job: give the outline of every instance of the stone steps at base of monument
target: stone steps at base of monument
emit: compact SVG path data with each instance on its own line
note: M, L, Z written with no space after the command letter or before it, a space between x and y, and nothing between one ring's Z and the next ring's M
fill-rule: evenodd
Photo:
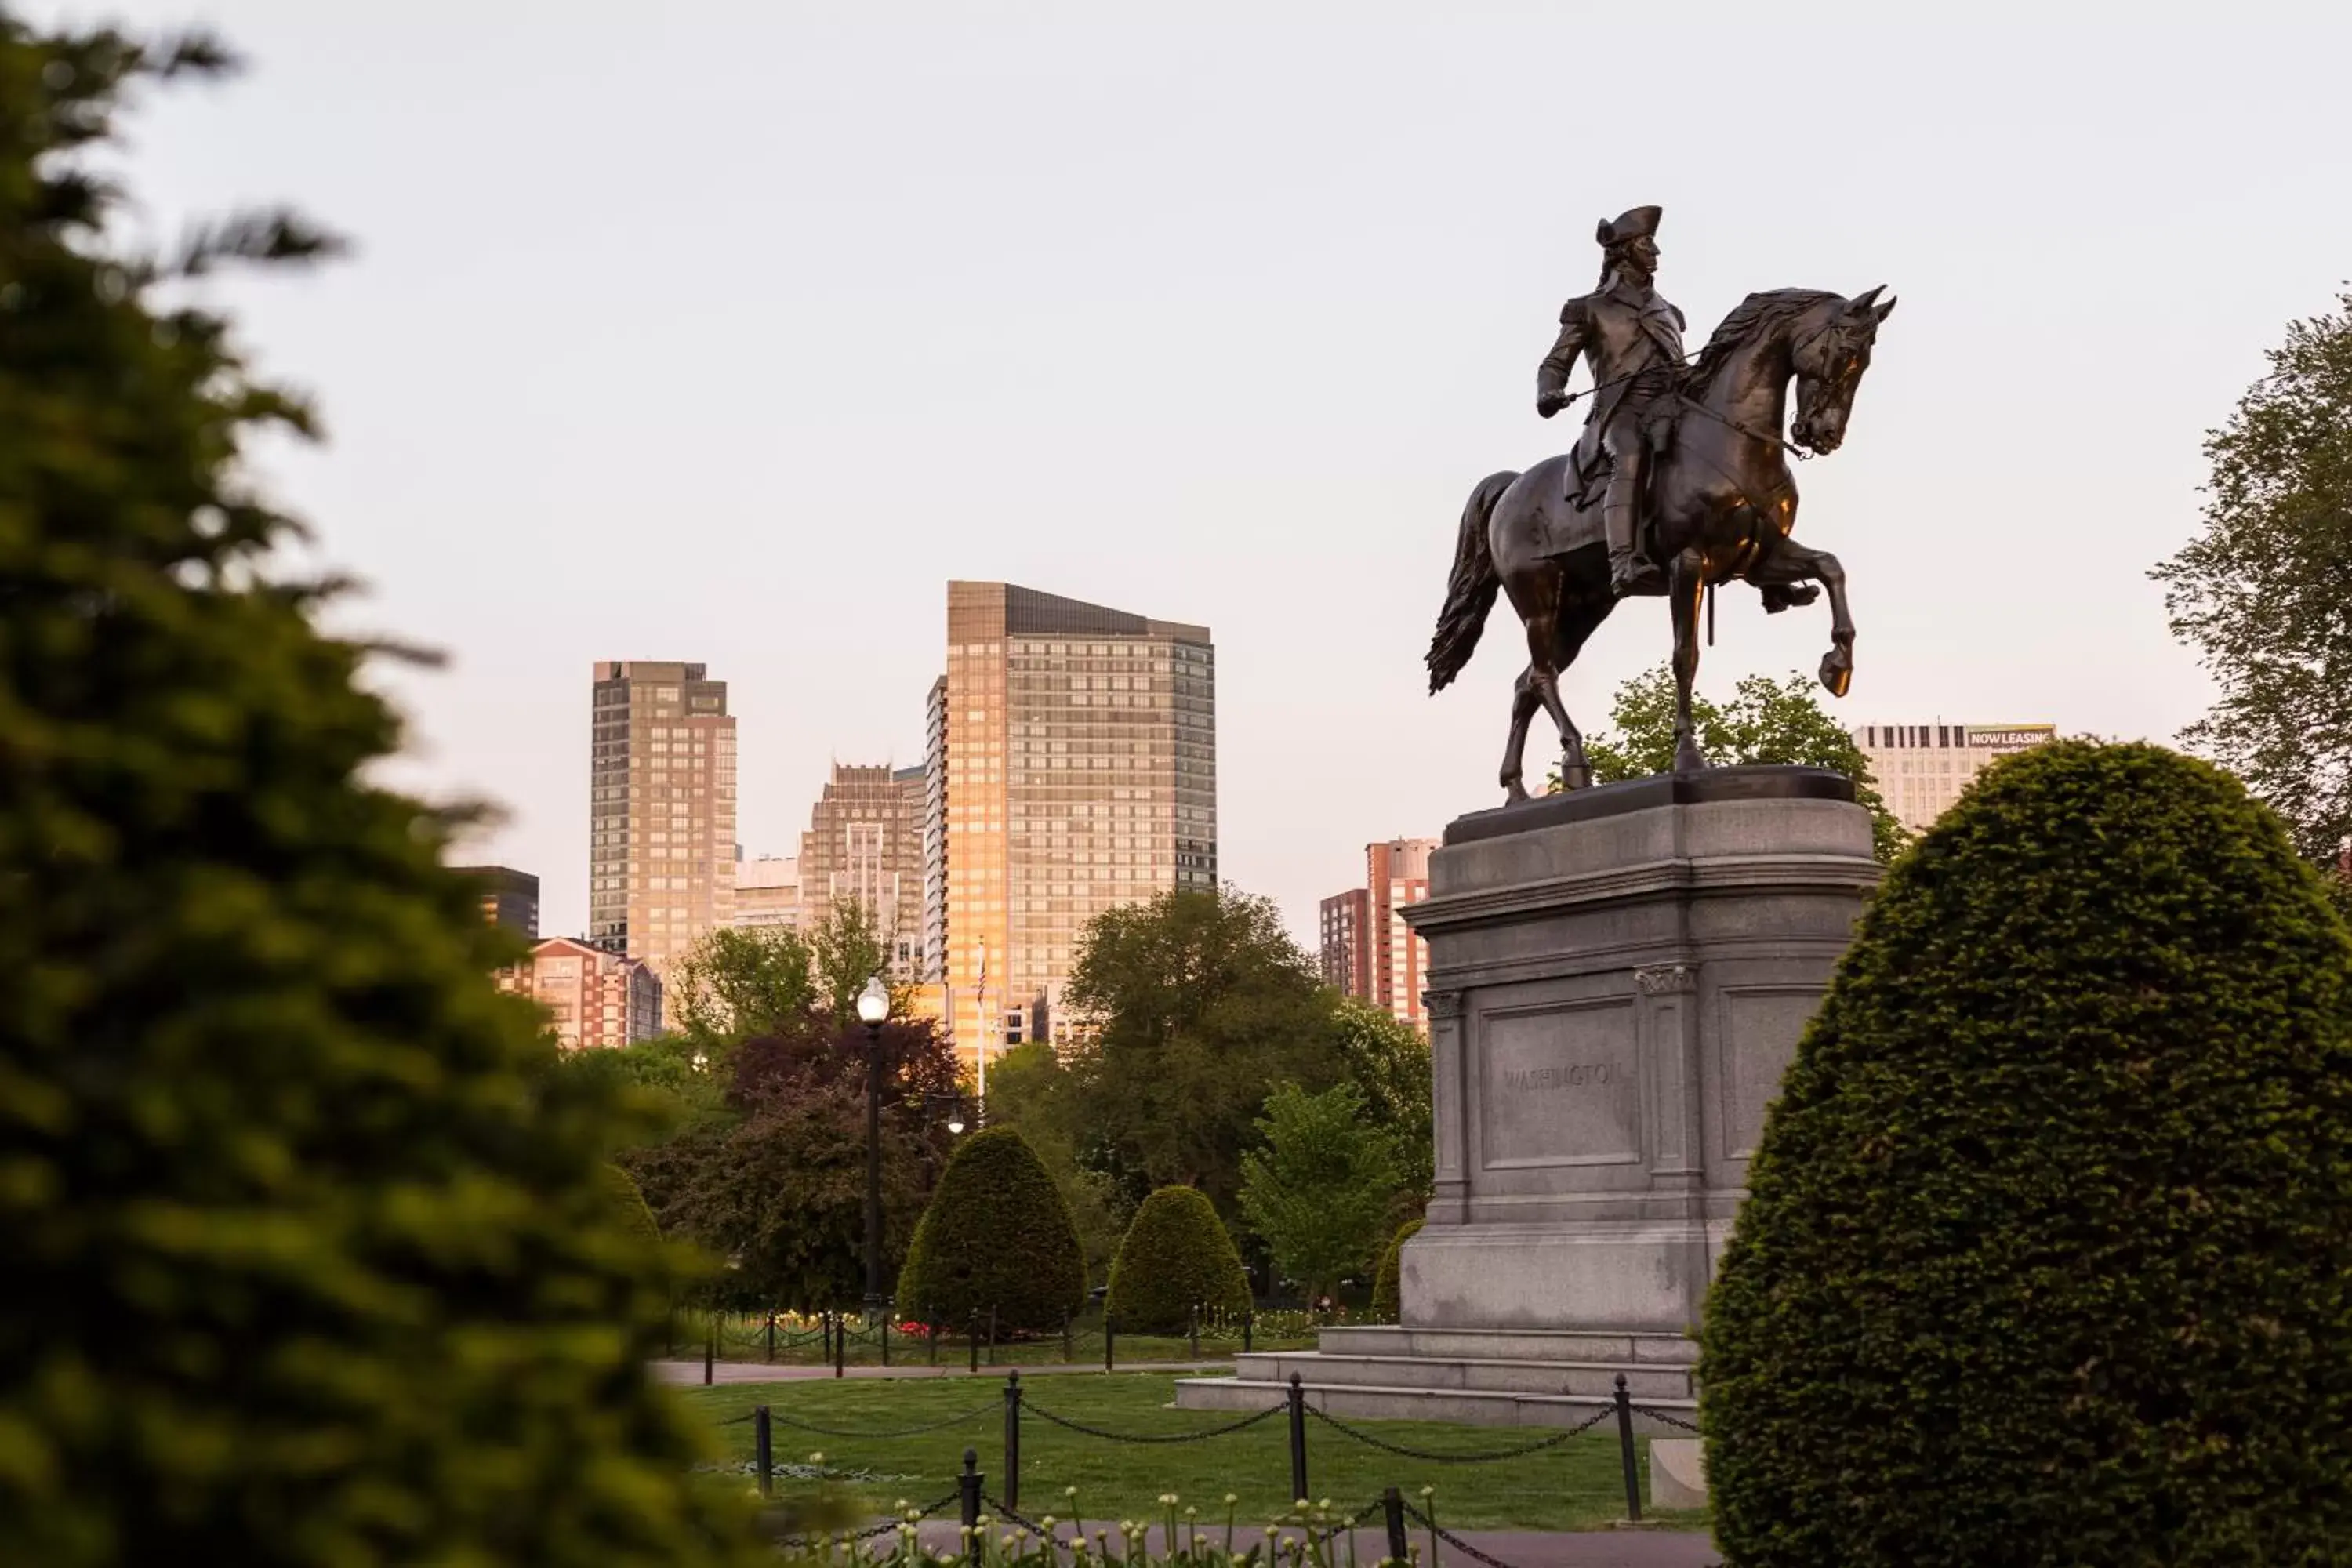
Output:
M1360 1384L1317 1384L1301 1380L1307 1404L1341 1420L1412 1420L1495 1426L1563 1427L1578 1426L1613 1410L1613 1399L1586 1395L1525 1394L1497 1391ZM1175 1384L1177 1409L1243 1412L1260 1411L1286 1399L1288 1384L1238 1377L1180 1379ZM1696 1400L1660 1397L1639 1402L1689 1423L1698 1419ZM1689 1436L1684 1429L1635 1412L1632 1422L1636 1434L1655 1436ZM1614 1436L1614 1422L1612 1416L1597 1423L1596 1433ZM1318 1440L1309 1421L1309 1443Z
M1328 1327L1318 1331L1318 1342L1320 1350L1337 1354L1656 1365L1693 1365L1698 1359L1698 1346L1693 1339L1681 1333L1601 1330L1508 1330L1365 1325Z
M1432 1354L1342 1354L1326 1352L1255 1352L1235 1357L1235 1374L1244 1380L1283 1384L1296 1372L1307 1384L1328 1388L1359 1385L1472 1391L1475 1392L1612 1397L1617 1377L1625 1377L1630 1396L1640 1401L1694 1398L1692 1370L1688 1365L1640 1363L1627 1361L1581 1362Z

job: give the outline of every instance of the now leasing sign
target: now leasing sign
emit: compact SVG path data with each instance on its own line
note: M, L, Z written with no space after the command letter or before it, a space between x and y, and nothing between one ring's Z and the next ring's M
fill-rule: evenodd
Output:
M1969 748L2006 752L2021 750L2055 739L2055 726L2051 723L2000 726L1969 726L1966 731L1967 743Z

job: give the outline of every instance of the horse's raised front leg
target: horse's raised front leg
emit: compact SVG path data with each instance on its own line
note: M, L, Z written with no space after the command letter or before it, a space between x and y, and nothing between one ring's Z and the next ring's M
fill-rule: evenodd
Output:
M1524 746L1532 718L1541 704L1532 682L1532 668L1523 671L1515 683L1509 733L1498 781L1507 791L1507 804L1520 804L1528 798L1524 784L1523 761Z
M1704 560L1699 552L1689 548L1675 554L1670 567L1668 594L1672 605L1675 644L1673 666L1676 682L1675 773L1703 771L1709 764L1696 738L1692 704L1693 689L1699 661L1699 608L1705 587Z
M1783 539L1762 565L1749 574L1749 580L1761 588L1771 589L1808 581L1819 581L1828 592L1832 618L1832 648L1823 656L1819 671L1820 682L1837 698L1846 696L1851 685L1855 629L1852 621L1842 565L1833 554Z

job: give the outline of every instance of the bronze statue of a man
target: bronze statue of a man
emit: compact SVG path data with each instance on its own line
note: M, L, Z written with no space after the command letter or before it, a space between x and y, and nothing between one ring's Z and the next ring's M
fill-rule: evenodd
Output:
M1653 444L1648 427L1653 408L1672 387L1674 372L1685 361L1683 312L1659 295L1652 285L1660 254L1654 237L1663 208L1654 205L1635 208L1599 226L1596 238L1605 250L1601 287L1562 307L1560 334L1538 370L1537 409L1547 419L1567 405L1566 384L1580 353L1588 360L1596 388L1572 471L1580 483L1590 479L1604 451L1610 468L1601 510L1612 594L1663 592L1663 574L1639 551L1639 518L1647 461Z

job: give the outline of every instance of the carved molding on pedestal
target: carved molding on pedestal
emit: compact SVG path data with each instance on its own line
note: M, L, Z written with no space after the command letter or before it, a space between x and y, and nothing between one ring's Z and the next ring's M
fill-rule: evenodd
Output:
M1432 1020L1459 1018L1463 1009L1463 993L1457 990L1424 991L1422 999L1424 1014Z
M1637 989L1643 995L1655 995L1695 993L1697 987L1696 966L1677 963L1637 969L1633 973Z

